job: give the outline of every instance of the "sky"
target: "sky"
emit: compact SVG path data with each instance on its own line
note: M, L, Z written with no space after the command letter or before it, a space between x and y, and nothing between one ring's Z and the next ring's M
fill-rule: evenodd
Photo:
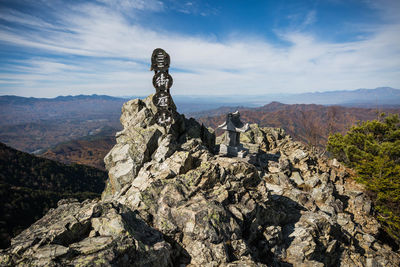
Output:
M174 80L171 95L256 95L341 90L387 86L400 89L400 0L168 0L0 0L0 95L11 95L41 97L54 97L60 95L101 94L116 96L143 96L153 93L152 79L154 72L150 72L150 58L154 48L163 48L171 57L170 73Z

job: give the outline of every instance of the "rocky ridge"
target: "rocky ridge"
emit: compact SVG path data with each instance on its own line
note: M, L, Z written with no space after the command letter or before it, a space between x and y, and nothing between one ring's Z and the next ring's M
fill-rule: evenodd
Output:
M58 206L12 240L11 247L0 252L0 265L5 266L225 266L400 266L399 252L383 242L381 228L378 222L372 217L373 209L371 202L360 186L352 182L345 168L336 161L320 157L298 142L294 142L281 128L261 128L254 124L248 132L241 135L241 141L251 152L247 158L232 158L216 156L215 134L195 121L174 112L174 122L170 127L164 128L157 125L154 119L155 109L150 96L144 100L135 99L123 104L121 120L124 129L116 135L117 143L105 158L109 179L101 199L79 202L72 200L61 200Z

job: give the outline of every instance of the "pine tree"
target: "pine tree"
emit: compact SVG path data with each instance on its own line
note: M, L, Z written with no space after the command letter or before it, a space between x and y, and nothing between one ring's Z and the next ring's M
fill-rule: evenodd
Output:
M400 120L398 114L392 114L385 117L385 114L381 114L378 120L362 122L352 127L344 136L338 133L329 136L327 146L327 150L335 157L349 167L353 168L357 174L356 180L361 183L365 184L368 190L372 193L378 220L382 222L389 234L397 240L400 240Z

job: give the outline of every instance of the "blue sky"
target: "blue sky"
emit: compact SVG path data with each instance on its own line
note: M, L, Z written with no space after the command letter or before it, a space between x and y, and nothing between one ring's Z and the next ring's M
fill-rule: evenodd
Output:
M284 0L267 1L257 0L194 0L190 1L170 0L99 0L93 1L71 0L0 0L0 95L10 94L23 96L52 97L60 95L103 94L118 96L137 95L147 95L154 92L151 82L153 74L149 69L151 52L158 47L164 48L171 56L170 74L174 77L174 84L170 91L174 95L251 95L277 93L291 93L368 88L383 86L400 87L400 0L306 0L302 1Z

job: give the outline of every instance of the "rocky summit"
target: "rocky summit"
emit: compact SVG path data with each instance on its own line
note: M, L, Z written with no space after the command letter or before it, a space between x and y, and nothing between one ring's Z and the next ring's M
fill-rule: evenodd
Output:
M166 128L157 125L154 116L156 109L149 97L143 100L135 99L123 104L121 120L124 129L116 134L117 143L104 159L110 177L100 199L81 202L71 199L60 201L57 208L49 211L45 216L13 239L10 248L0 251L0 266L249 266L400 266L400 257L396 247L388 241L380 225L373 217L374 210L371 202L361 186L354 183L346 169L335 160L329 160L314 153L301 143L293 141L281 128L262 128L254 124L239 138L250 154L243 158L217 156L218 147L214 133L194 120L173 112L174 123Z

